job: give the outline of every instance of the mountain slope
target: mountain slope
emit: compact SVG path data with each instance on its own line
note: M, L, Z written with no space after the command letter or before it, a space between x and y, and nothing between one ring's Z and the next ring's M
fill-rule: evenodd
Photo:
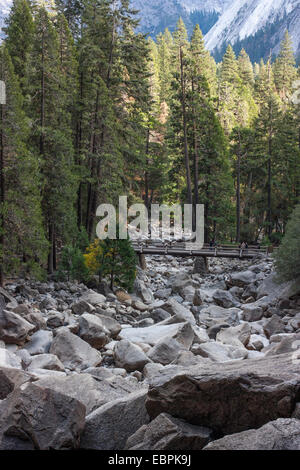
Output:
M268 54L271 52L276 54L285 30L288 29L291 36L295 52L300 53L300 37L299 33L300 25L300 0L235 0L223 13L216 23L205 36L205 41L208 48L213 51L220 51L223 45L230 43L233 45L247 43L251 46L251 38L254 43L256 38L264 35L265 49L269 48L271 49L263 51ZM277 28L271 28L270 25L277 25Z
M181 16L190 35L195 24L199 24L205 36L206 44L218 61L221 58L228 44L231 43L238 54L243 46L249 54L252 60L257 61L261 58L265 58L271 53L276 55L285 32L287 28L291 36L295 52L300 59L300 0L131 0L132 9L139 10L140 24L138 30L148 34L154 38L167 27L172 31L176 28L177 21ZM12 0L0 0L0 29L4 24L4 19L8 13ZM0 33L0 39L4 35Z
M142 0L131 0L132 7L140 11L139 15L141 19L139 30L149 34L154 37L168 27L172 32L175 28L177 22L180 16L185 23L190 34L195 24L199 23L204 35L214 25L231 0Z
M268 57L269 53L277 54L286 29L288 29L292 39L295 53L300 57L300 0L166 0L132 0L132 6L140 11L141 22L139 30L149 34L154 37L167 27L172 31L176 26L177 20L181 15L190 34L195 24L199 23L200 27L205 35L206 45L213 53L216 58L220 59L229 43L233 45L237 53L244 47L254 61Z

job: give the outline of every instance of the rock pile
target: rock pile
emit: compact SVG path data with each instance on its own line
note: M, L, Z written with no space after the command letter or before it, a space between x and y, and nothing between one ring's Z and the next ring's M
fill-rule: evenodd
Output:
M133 294L120 291L112 292L104 283L98 293L83 285L66 282L50 282L16 281L7 283L0 297L0 449L70 449L74 448L115 449L191 450L196 449L300 448L299 404L300 390L300 282L276 285L271 258L253 261L212 259L208 272L205 263L177 259L167 256L163 258L155 256L147 260L148 271L139 271Z

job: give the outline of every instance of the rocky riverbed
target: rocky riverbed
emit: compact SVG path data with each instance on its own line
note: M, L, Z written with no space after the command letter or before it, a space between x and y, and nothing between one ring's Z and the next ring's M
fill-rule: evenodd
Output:
M96 289L69 282L39 282L16 280L7 283L0 293L0 449L144 449L156 450L245 449L300 449L300 282L275 284L272 259L260 257L252 261L210 259L208 273L202 259L180 259L153 256L146 258L147 270L139 270L134 292L130 295L120 290L112 293L104 282Z

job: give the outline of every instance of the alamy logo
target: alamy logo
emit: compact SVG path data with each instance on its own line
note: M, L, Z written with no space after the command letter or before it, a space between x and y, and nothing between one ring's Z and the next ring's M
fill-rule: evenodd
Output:
M119 196L118 223L117 221L117 210L112 204L101 204L97 209L96 216L101 218L96 227L96 233L99 239L127 239L127 237L134 241L143 241L150 238L153 239L161 238L168 241L184 239L186 249L202 249L204 242L204 204L198 204L194 207L189 204L184 204L183 211L181 205L175 204L171 206L154 204L151 205L151 214L150 219L146 205L140 203L134 204L128 208L127 201L127 196ZM193 210L194 212L194 221L195 229L193 232ZM119 229L117 235L117 224Z
M0 103L1 105L6 104L6 89L5 82L1 80L0 81Z

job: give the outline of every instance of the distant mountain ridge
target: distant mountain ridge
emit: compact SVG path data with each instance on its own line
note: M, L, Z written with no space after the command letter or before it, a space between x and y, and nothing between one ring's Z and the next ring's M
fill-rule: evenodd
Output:
M230 0L141 0L131 0L132 7L140 11L139 15L141 19L139 29L141 31L155 37L158 33L163 32L166 27L172 32L175 28L180 16L185 23L189 33L191 34L194 27L198 22L204 34L209 31L218 20L226 7L230 4Z
M206 35L205 40L207 47L215 53L222 52L228 43L236 46L235 49L245 48L250 55L265 57L271 54L278 54L280 43L287 28L292 40L295 53L299 56L300 50L300 0L234 0L223 13L218 20Z
M140 10L141 21L140 30L153 36L162 31L167 27L172 31L176 26L177 18L182 17L190 34L197 22L205 35L205 40L207 47L219 59L229 43L233 45L237 53L244 46L252 59L257 60L268 57L270 53L277 54L286 29L288 29L292 40L295 53L300 57L300 0L235 0L231 1L225 0L146 0L132 0L132 6Z
M221 58L228 44L232 44L237 54L243 46L254 61L268 57L270 53L276 55L278 52L280 43L283 38L285 30L288 29L292 40L295 53L300 59L300 0L131 0L131 4L134 9L139 10L140 24L138 30L150 35L154 38L167 27L173 32L180 16L185 23L190 35L195 25L199 24L205 37L207 48L212 51L217 60ZM0 0L0 27L4 26L4 20L9 11L12 0Z

